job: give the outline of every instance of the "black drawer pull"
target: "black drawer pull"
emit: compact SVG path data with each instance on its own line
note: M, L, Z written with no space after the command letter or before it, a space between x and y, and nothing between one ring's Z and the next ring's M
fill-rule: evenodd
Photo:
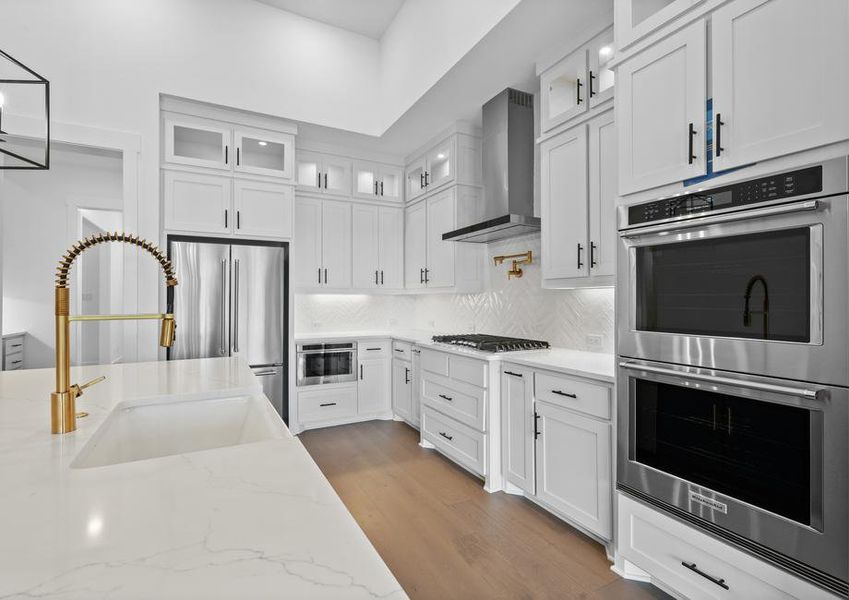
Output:
M321 403L320 406L321 407L335 406L338 403L334 402L329 402L331 403Z
M453 401L453 398L442 394L437 395L441 398L445 399L447 401Z
M453 440L453 436L451 436L449 435L444 432L439 432L439 435L450 441Z
M395 348L394 351L397 352L404 353L404 350L399 348Z
M24 344L20 343L15 343L17 344L11 344L10 346L13 348L17 348L22 346Z
M13 362L12 360L12 364L16 365L21 363L23 361L19 360L14 360Z
M370 347L365 349L368 351L378 351L383 349L380 347Z
M682 566L707 579L713 583L723 588L723 589L730 590L730 587L726 584L724 579L714 577L698 569L696 563L689 563L685 561L681 561Z
M502 372L506 375L509 375L522 378L523 376L523 374L505 370L505 371Z
M558 395L573 398L577 398L576 394L564 392L560 390L552 390L552 393Z

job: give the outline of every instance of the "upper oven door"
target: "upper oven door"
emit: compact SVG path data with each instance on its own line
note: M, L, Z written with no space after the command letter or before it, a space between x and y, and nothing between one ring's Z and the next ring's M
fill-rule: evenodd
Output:
M847 196L831 197L622 231L619 258L619 353L625 356L838 385L849 385L849 342L846 334L849 287L847 283ZM838 335L826 335L823 331L842 332Z

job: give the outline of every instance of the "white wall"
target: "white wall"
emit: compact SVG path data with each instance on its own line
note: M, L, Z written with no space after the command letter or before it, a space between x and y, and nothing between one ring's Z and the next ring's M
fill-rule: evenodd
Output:
M53 292L56 265L66 249L78 207L122 210L122 161L120 156L86 152L65 146L58 146L53 148L50 171L7 171L0 187L0 198L2 202L3 310L3 329L8 332L26 330L29 335L26 341L25 368L47 367L54 365L54 297Z

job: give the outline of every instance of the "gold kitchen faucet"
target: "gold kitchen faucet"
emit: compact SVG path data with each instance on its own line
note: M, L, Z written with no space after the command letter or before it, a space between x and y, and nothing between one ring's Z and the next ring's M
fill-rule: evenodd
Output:
M104 375L83 384L70 384L70 321L142 320L153 319L162 321L159 344L167 349L173 344L176 325L173 314L172 293L168 294L166 314L70 315L68 277L70 268L77 257L85 250L99 244L109 242L119 242L135 245L147 251L157 259L163 269L168 290L178 284L172 264L161 250L154 244L131 234L115 232L98 234L84 238L72 245L61 259L57 268L55 291L55 364L56 390L51 395L51 431L55 434L75 431L77 414L74 400L87 388L104 380Z

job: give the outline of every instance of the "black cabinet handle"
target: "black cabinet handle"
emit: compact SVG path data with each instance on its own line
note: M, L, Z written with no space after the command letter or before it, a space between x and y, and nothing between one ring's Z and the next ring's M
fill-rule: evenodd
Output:
M404 351L404 350L399 348L395 348L394 351L397 352L403 353Z
M320 406L321 407L335 406L338 403L334 402L330 402L328 403L321 403Z
M316 187L320 189L321 187L321 173L317 171L317 182Z
M693 153L694 143L693 138L697 133L694 127L693 123L689 123L688 136L688 164L693 164L693 160L697 158Z
M582 256L583 247L579 242L577 245L577 268L579 269L583 267Z
M536 412L534 412L534 439L538 438L540 434L540 432L538 428L538 422L540 418L540 415Z
M225 227L226 229L229 225L228 220L228 209L226 209L224 211L224 215Z
M229 146L225 145L225 164L228 164L229 158Z
M521 378L523 377L523 374L504 370L506 371L503 371L504 374Z
M326 268L324 268L324 283L327 284L328 282L328 269Z
M595 94L593 87L593 82L596 78L595 74L594 76L592 69L589 72L589 97L592 98Z
M424 271L424 282L425 284L429 283L429 268L425 268Z
M363 365L360 365L360 380L363 380Z
M380 181L379 188L380 190L380 194L378 195L383 196L384 194L384 185L383 181Z
M442 394L439 394L438 396L443 399L450 402L451 401L453 401L453 398Z
M237 210L237 229L240 229L240 210Z
M378 270L375 270L375 274L374 277L375 281L375 285L378 285Z
M581 92L581 88L583 85L581 82L580 78L577 78L576 83L576 101L577 105L582 103Z
M424 282L424 270L422 267L420 270L420 284L423 284Z
M318 268L318 284L321 284L321 268Z
M424 180L424 172L420 174L420 189L424 189L425 185Z
M564 392L560 390L552 390L552 393L558 395L566 397L575 398L576 400L577 396L577 395L572 393Z
M724 579L714 577L698 569L696 563L689 563L685 561L681 561L682 566L705 578L715 584L721 587L726 590L730 590L730 587L726 584Z
M405 366L405 384L409 384L410 382L410 377L409 379L410 372L409 368L406 368Z
M324 173L324 188L325 190L328 189L328 177L327 173Z
M597 247L595 243L591 241L590 246L590 268L593 268L597 266L597 261L596 263L595 255L596 249Z
M375 181L373 186L374 188L374 192L373 190L374 195L377 195L378 193L378 186L377 181Z
M453 436L451 436L447 434L444 432L439 432L439 435L450 441L451 440L453 440Z
M721 114L717 112L716 117L715 137L716 143L716 151L715 153L716 157L721 156L721 153L724 149L721 143L721 128L724 123L721 119Z
M424 183L425 187L429 186L430 185L429 178L429 172L425 171L424 176Z
M380 270L380 285L384 285L384 271L382 270Z
M369 347L365 349L368 351L378 351L382 349L381 347Z
M237 166L240 166L240 147L237 146Z

